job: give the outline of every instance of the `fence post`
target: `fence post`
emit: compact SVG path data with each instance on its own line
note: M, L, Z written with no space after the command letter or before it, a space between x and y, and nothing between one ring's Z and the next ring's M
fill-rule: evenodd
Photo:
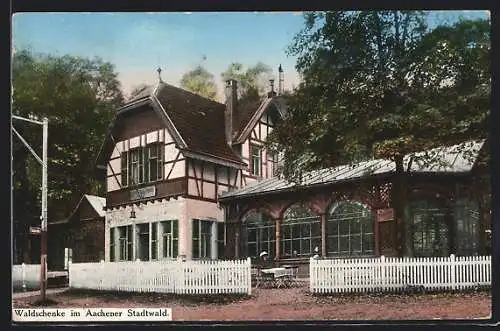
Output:
M252 287L251 270L251 258L249 257L247 257L247 261L246 265L248 285L248 295L251 295Z
M388 286L387 287L386 271L385 256L381 254L380 258L381 276L382 284L381 284L384 291L387 290Z
M26 275L25 264L23 261L22 266L22 287L23 291L26 291L26 285L25 281Z
M313 262L314 261L312 257L310 259L309 271L310 275L309 279L310 277L309 283L310 281L310 292L313 293L313 288L316 282L315 281L315 272Z
M457 287L456 282L456 263L455 254L451 254L450 257L450 280L452 284L452 289L455 290L456 290Z

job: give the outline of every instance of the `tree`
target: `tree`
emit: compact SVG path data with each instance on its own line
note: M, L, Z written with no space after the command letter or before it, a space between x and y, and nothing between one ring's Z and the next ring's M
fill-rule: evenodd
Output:
M186 73L182 76L180 84L183 89L190 91L194 93L213 100L216 100L217 91L217 87L214 81L214 76L210 73L202 66L198 65L192 70Z
M147 89L151 88L151 86L147 84L143 83L142 83L133 87L131 92L130 93L128 98L127 101L129 101L133 99L139 95L139 94Z
M305 14L305 27L294 39L288 50L290 54L298 57L296 68L305 80L290 98L287 118L272 133L268 142L269 147L284 154L283 174L290 180L299 181L302 173L308 170L355 162L369 158L378 157L394 160L396 167L392 192L396 223L401 229L405 202L405 172L403 159L405 155L446 144L461 142L466 139L487 137L487 121L489 109L490 78L489 20L461 21L452 26L441 26L431 31L427 30L424 12L379 11L375 12L333 12ZM423 161L432 162L432 156Z
M93 179L95 159L115 110L122 103L123 98L113 65L96 58L91 60L72 56L56 56L33 53L27 50L21 50L14 55L12 65L12 113L24 117L35 117L40 119L45 116L49 118L48 157L48 207L49 219L66 217L83 193L103 195L105 185ZM30 222L38 218L40 213L41 185L41 168L17 137L13 135L14 181L14 218L19 221ZM42 129L14 120L14 127L41 156Z
M272 79L272 71L271 67L261 62L259 62L254 66L247 69L240 63L230 63L228 68L225 72L221 73L221 77L224 82L230 79L235 79L238 83L238 99L258 99L267 94L269 80Z

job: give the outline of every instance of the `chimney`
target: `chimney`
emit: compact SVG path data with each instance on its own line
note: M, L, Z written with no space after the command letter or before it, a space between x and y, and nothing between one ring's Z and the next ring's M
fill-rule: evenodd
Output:
M226 140L228 145L232 146L233 117L235 113L236 109L237 99L237 81L232 79L226 81L225 93L226 95L225 123Z
M274 79L269 80L270 82L270 87L271 89L269 93L268 92L268 97L270 98L276 96L276 92L274 90Z
M278 95L282 95L283 94L284 82L284 77L283 70L281 64L280 64L278 69L279 73L279 80L278 91Z

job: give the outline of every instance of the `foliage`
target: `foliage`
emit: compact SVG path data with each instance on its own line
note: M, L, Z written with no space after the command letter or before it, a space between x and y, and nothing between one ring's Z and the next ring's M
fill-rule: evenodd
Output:
M291 55L297 56L297 69L305 80L288 100L289 107L287 118L271 134L268 145L273 150L283 152L285 157L282 172L288 179L299 180L303 171L354 162L373 157L382 157L396 161L398 171L402 171L402 155L467 140L486 137L491 92L489 20L462 20L452 26L440 26L430 31L426 27L425 13L409 11L367 11L363 12L330 12L305 14L305 27L294 39L288 50Z
M192 70L184 74L182 78L180 83L182 88L189 91L207 98L214 100L216 100L217 91L217 87L214 80L214 75L210 73L202 66L198 65Z
M131 91L127 100L127 102L130 101L140 94L142 92L145 90L150 88L151 86L147 84L143 83L133 86L132 91Z
M123 99L116 73L112 64L105 62L98 58L88 59L66 55L58 56L35 54L28 50L21 50L14 55L12 63L12 113L19 116L42 119L45 115L49 119L48 138L48 207L49 219L66 214L72 209L84 193L104 195L104 186L93 179L94 161L108 126L114 115L114 111L121 103ZM41 184L41 166L15 135L13 135L14 209L14 218L23 221L32 221L40 216ZM42 127L14 119L13 126L34 149L38 155L42 158Z
M221 77L224 82L230 79L235 79L238 83L238 98L240 99L255 100L266 95L268 88L269 80L272 79L272 71L271 67L259 61L255 66L246 69L241 63L231 63L225 72L221 73Z

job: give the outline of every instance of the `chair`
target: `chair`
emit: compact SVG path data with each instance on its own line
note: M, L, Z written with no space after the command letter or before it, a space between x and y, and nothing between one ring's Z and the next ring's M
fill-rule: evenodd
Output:
M262 272L261 270L260 274L261 278L261 282L264 287L270 286L268 287L274 287L278 285L275 276L274 278L274 273L270 273Z
M285 283L287 287L292 287L296 285L297 285L297 278L298 270L298 266L288 265L281 266L286 269L286 272Z

